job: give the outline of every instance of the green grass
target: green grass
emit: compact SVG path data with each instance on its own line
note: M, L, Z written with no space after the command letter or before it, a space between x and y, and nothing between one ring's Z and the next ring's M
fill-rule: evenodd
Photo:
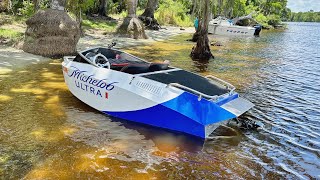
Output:
M117 23L118 22L109 22L101 20L92 21L90 20L83 20L82 24L83 28L95 29L102 30L108 32L114 32L116 31Z
M8 29L0 28L0 38L9 39L14 41L18 40L23 37L23 33L10 29Z

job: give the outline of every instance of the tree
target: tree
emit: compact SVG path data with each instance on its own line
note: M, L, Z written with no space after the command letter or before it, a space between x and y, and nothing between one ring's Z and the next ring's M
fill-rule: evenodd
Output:
M197 42L195 47L193 47L191 54L192 59L197 60L208 60L213 56L210 50L208 35L209 14L210 6L209 7L210 1L211 0L203 0L201 1L205 1L201 3L204 4L201 15L202 16L197 30L199 34Z
M154 18L154 13L158 5L159 0L148 0L147 5L143 14L141 15L144 16Z
M25 35L24 43L22 49L27 52L44 56L51 57L57 57L74 54L76 51L76 45L80 37L80 32L79 28L78 23L71 19L68 14L64 11L65 7L65 0L52 0L51 4L49 8L45 10L40 10L34 15L26 21L27 27Z
M137 39L142 38L147 39L147 36L146 36L143 23L138 19L136 14L137 4L138 0L127 0L127 6L128 16L124 18L123 22L119 27L117 30L117 33L128 37Z
M38 0L33 0L34 8L34 12L37 12L40 8Z
M148 0L147 5L145 9L145 10L141 16L139 16L139 19L145 23L146 28L153 30L159 30L160 28L160 26L157 21L154 17L154 13L158 5L159 0Z
M108 4L107 0L101 0L98 2L100 2L99 6L98 15L101 16L105 16L106 18L107 14L107 4Z

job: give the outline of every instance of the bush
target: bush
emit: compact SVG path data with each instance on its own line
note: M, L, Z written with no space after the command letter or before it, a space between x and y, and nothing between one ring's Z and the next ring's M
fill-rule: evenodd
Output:
M269 25L273 26L281 24L281 19L279 15L272 14L267 16L268 22Z
M102 20L99 20L93 21L85 19L86 20L83 20L82 24L84 28L97 29L104 30L102 31L109 32L115 32L117 24L116 22L110 22Z
M19 15L26 17L31 17L34 13L34 3L33 5L32 1L30 1L26 0L28 1L23 1L23 7L19 8L18 11Z
M264 27L268 27L268 20L266 16L265 16L261 13L260 13L255 17L254 18L255 20Z
M194 24L193 23L189 15L187 14L188 10L182 3L178 1L168 0L160 0L159 7L155 13L155 17L161 25L168 25L187 26L191 26Z

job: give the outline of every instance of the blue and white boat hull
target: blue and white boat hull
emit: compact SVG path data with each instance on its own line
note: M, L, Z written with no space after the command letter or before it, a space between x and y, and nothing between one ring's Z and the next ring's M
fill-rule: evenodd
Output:
M81 63L72 61L73 57L65 57L62 64L65 81L72 94L85 103L97 110L109 115L127 120L189 134L203 138L207 137L222 123L226 121L237 117L251 108L254 105L245 99L240 98L238 94L234 92L226 94L213 101L194 94L176 87L149 79L139 75L134 75L94 66L90 64Z

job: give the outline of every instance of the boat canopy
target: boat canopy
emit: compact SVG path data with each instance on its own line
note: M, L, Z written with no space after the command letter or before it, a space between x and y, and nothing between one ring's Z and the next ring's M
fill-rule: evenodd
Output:
M239 17L232 19L233 23L233 24L241 26L252 26L258 24L252 17L252 14L250 14L246 16Z

